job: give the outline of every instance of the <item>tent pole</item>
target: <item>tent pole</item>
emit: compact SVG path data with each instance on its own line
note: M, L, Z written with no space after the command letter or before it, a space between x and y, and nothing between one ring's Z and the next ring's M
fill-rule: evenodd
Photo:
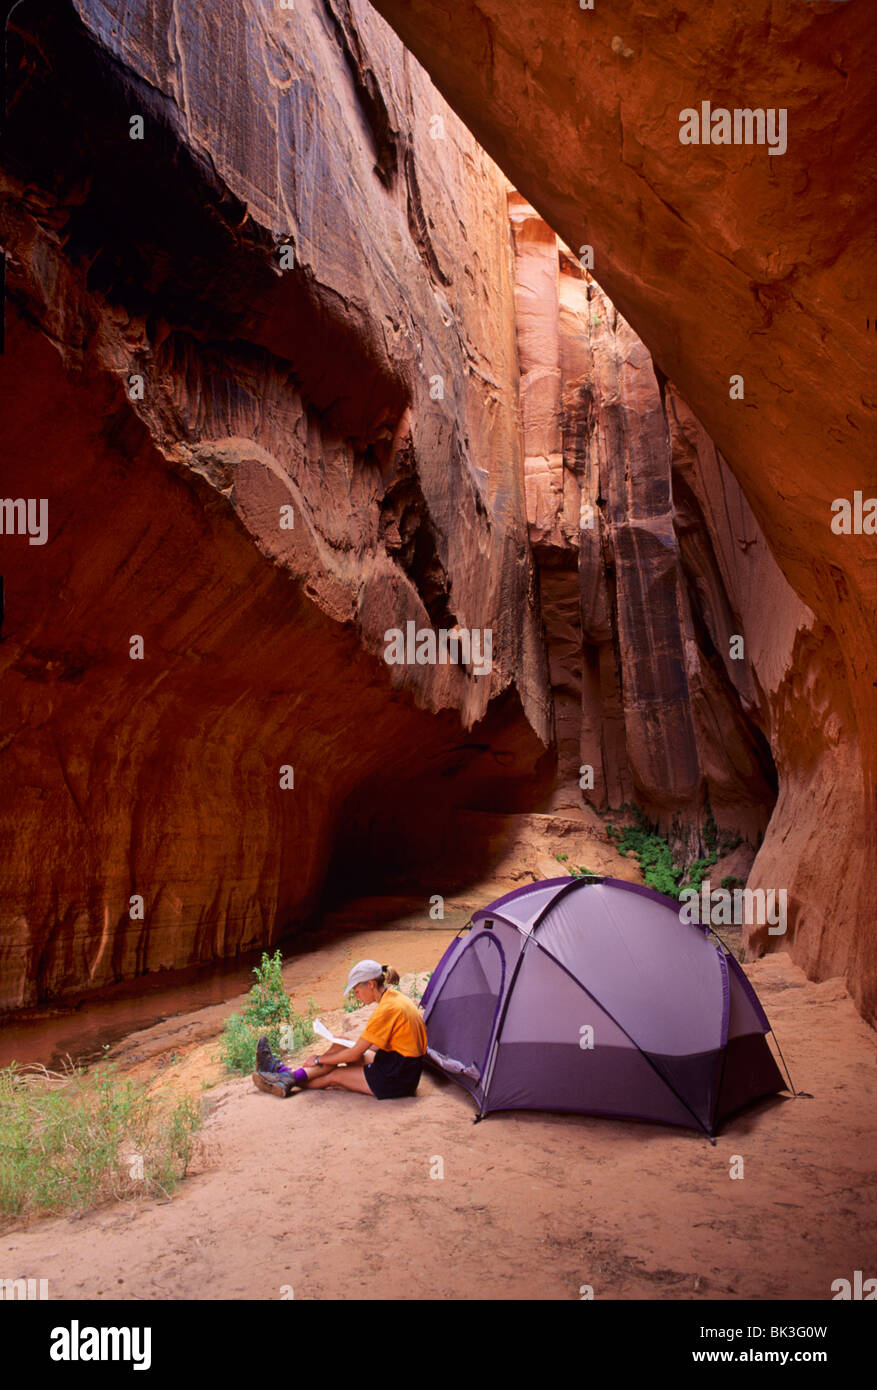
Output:
M772 1027L769 1030L773 1037L785 1071L789 1081L789 1089L795 1098L813 1098L811 1093L799 1092L795 1089L788 1066L785 1059L777 1037ZM731 949L710 924L709 929L710 933L717 939L729 955L732 954Z
M521 953L516 970L519 969L526 949L532 945L538 949L572 980L625 1035L662 1083L676 1098L691 1115L695 1122L693 1128L702 1132L709 1138L709 1131L706 1125L699 1117L645 1050L639 1047L632 1035L613 1015L602 1001L592 994L585 984L568 970L531 932ZM496 1046L505 1015L504 1009L495 1041ZM506 1002L506 1008L515 982L514 975Z
M789 1080L790 1089L795 1098L813 1098L811 1093L799 1092L795 1089L790 1072L781 1049L779 1042L772 1028L771 1032L774 1037L775 1042L787 1076Z

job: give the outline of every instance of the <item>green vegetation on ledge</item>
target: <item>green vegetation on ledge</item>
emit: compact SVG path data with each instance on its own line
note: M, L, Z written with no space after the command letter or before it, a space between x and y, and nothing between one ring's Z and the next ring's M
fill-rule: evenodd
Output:
M699 889L720 856L738 847L742 842L742 836L730 836L719 833L709 804L702 837L707 854L686 864L675 859L670 843L657 832L638 807L626 805L621 808L622 812L633 815L635 821L619 826L607 822L607 834L622 856L635 855L640 865L646 885L678 902L683 889ZM556 859L575 877L599 877L583 866L576 868L568 864L568 854L555 854Z
M684 868L674 862L672 852L668 842L642 824L628 825L618 828L610 824L606 827L610 838L614 840L619 853L625 858L631 851L638 857L646 885L674 899L678 900Z

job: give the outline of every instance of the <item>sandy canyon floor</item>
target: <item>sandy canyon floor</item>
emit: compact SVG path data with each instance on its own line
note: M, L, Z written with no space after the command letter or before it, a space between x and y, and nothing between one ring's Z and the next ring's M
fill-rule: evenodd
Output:
M584 1284L600 1299L830 1299L832 1282L877 1264L877 1039L856 1012L840 980L812 983L781 953L746 967L781 1043L795 1083L813 1099L774 1098L730 1122L714 1146L697 1134L630 1122L538 1113L495 1114L473 1126L473 1105L463 1090L427 1072L415 1099L386 1103L339 1091L296 1093L283 1102L255 1090L250 1079L225 1080L214 1051L223 1020L240 999L171 1019L126 1038L113 1054L125 1070L155 1085L201 1096L208 1113L191 1171L172 1199L109 1205L83 1216L47 1219L0 1233L0 1262L4 1276L49 1278L52 1299L579 1299ZM296 1009L313 996L331 1027L355 1037L367 1013L347 1014L337 1008L350 962L372 955L404 972L431 970L459 923L447 921L431 929L368 930L342 935L284 968ZM743 1158L744 1177L730 1177L735 1155Z

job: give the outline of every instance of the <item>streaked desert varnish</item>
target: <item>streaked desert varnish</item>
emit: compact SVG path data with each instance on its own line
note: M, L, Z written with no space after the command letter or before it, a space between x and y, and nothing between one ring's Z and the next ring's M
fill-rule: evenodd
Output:
M452 25L440 0L375 0L509 178L570 247L593 246L595 276L722 452L794 596L768 591L779 609L755 638L763 648L778 626L792 665L764 694L774 707L780 787L778 803L756 870L758 884L788 887L795 959L820 978L842 971L864 1015L877 1020L874 884L877 879L877 579L873 537L832 535L830 503L864 486L872 468L877 421L874 387L875 307L873 84L860 55L869 48L872 14L865 4L789 4L777 24L769 0L732 0L706 8L697 0L680 0L672 14L646 0L588 10L557 0L478 0L456 11ZM706 101L788 111L788 150L771 159L763 146L681 146L678 112ZM743 374L745 398L730 397L729 380ZM797 622L804 604L815 617L803 630ZM741 551L752 534L733 532ZM720 509L724 488L708 504Z

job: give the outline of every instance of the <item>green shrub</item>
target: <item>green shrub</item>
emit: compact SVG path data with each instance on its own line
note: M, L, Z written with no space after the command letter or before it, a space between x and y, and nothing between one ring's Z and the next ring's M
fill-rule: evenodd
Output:
M717 861L720 855L727 854L740 846L743 842L743 837L738 834L733 836L727 832L718 830L710 805L707 803L707 815L702 836L704 844L708 852L706 856L695 860L689 865L684 886L699 890L709 870ZM722 880L722 887L742 885L742 881L732 877Z
M256 1048L260 1036L265 1035L273 1052L293 1051L309 1042L313 1037L312 1021L318 1011L316 1005L309 998L307 1015L294 1014L282 977L282 955L278 949L272 958L263 952L261 965L253 968L256 980L242 1014L230 1014L220 1041L220 1057L226 1068L236 1074L244 1074L252 1070L255 1064Z
M256 1049L259 1038L264 1031L268 1036L270 1045L275 1053L280 1052L279 1029L258 1029L241 1014L231 1014L227 1020L220 1042L220 1058L226 1068L234 1074L241 1075L252 1072L255 1066Z
M605 829L610 840L614 841L618 852L625 858L630 853L636 854L643 872L645 884L678 901L682 888L700 889L709 869L717 862L720 853L726 853L742 844L742 836L732 837L725 832L719 832L710 806L708 803L702 838L707 851L706 856L694 860L686 867L675 861L669 843L655 832L640 808L624 806L620 810L633 813L636 824L629 823L619 827L607 821Z
M615 840L618 852L625 856L630 850L637 855L646 885L678 901L683 868L674 863L671 849L667 841L641 825L629 825L619 828L607 827L611 838Z
M195 1132L201 1121L199 1105L188 1097L173 1102L149 1096L141 1084L119 1077L113 1064L102 1063L92 1071L68 1066L66 1073L48 1073L46 1069L13 1065L0 1071L0 1214L9 1217L59 1214L74 1210L85 1211L108 1199L171 1194L187 1171Z
M717 861L717 855L714 850L708 857L696 859L689 866L684 887L700 890L704 878L709 870Z
M318 1007L310 996L307 1002L307 1011L304 1015L291 1010L289 1023L281 1028L281 1036L280 1041L282 1049L293 1052L304 1046L315 1038L312 1024L319 1011Z

